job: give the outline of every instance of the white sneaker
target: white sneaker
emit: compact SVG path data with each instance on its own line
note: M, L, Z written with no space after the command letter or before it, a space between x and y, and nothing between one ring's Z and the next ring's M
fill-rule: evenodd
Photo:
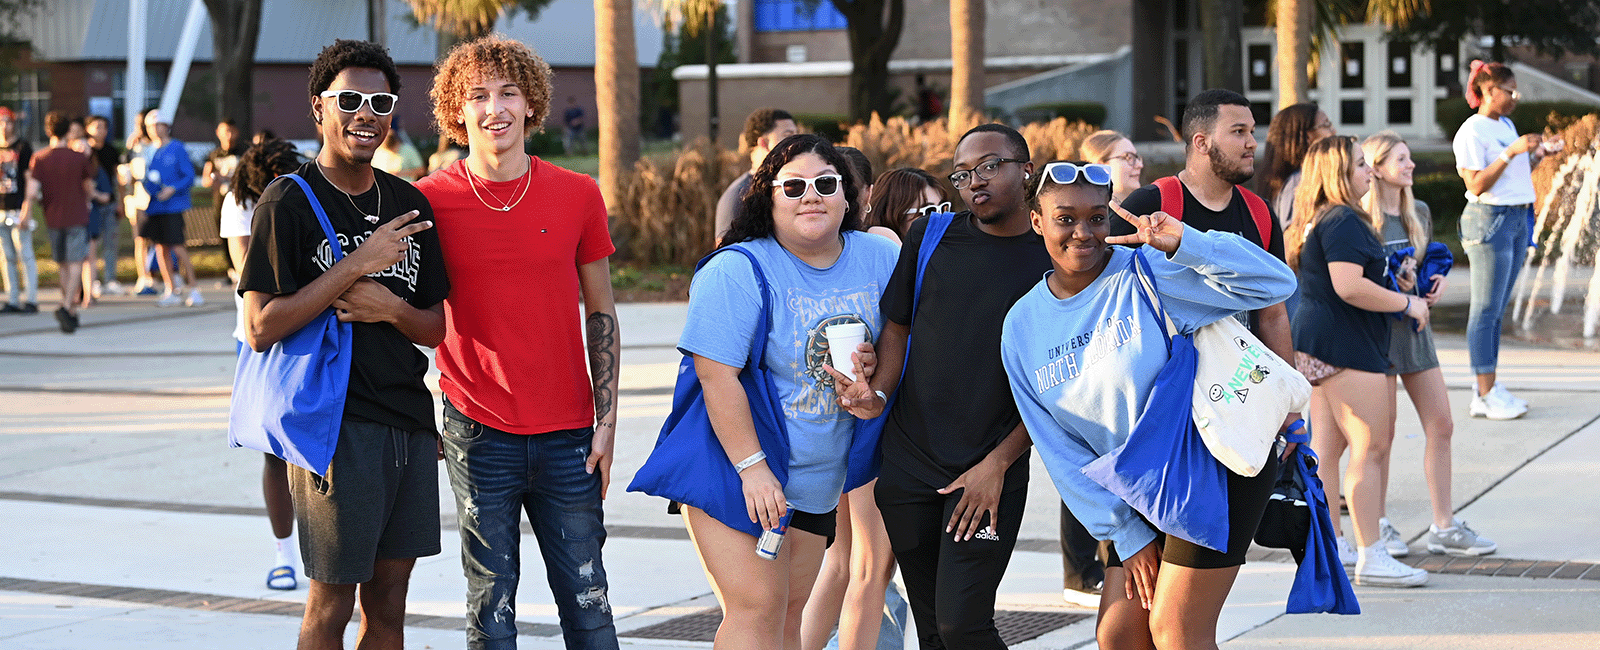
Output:
M1344 537L1336 537L1336 545L1338 554L1342 564L1346 567L1355 567L1357 563L1357 554L1352 544Z
M1500 394L1492 391L1487 394L1474 397L1469 407L1469 413L1471 417L1484 417L1491 420L1511 420L1521 416L1527 411L1526 407L1518 407L1502 398Z
M1361 549L1352 582L1357 585L1366 586L1403 588L1421 586L1427 582L1429 575L1427 571L1408 566L1391 557L1381 540L1371 546Z
M161 307L172 307L180 304L184 301L178 294L167 292L162 295L156 302L156 306Z
M119 296L125 295L126 289L117 280L115 280L105 283L101 286L101 295Z
M194 307L205 305L205 300L198 288L191 290L184 304L187 306Z
M1400 534L1391 524L1385 516L1379 520L1380 528L1380 539L1388 553L1393 557L1406 557L1409 553L1409 547L1401 538Z
M1511 404L1525 411L1529 405L1527 401L1511 394L1500 382L1496 382L1490 392L1495 393L1499 395L1502 400Z
M1067 588L1063 589L1063 599L1067 604L1086 609L1098 609L1101 602L1101 589L1098 587L1090 589L1080 590Z
M1497 543L1479 535L1464 522L1455 519L1452 527L1442 530L1431 524L1427 544L1430 553L1463 556L1478 556L1490 554L1497 550Z

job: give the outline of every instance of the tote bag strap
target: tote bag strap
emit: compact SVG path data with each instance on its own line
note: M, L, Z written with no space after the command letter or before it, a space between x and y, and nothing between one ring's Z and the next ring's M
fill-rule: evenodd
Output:
M758 284L762 302L758 320L759 330L753 340L750 361L763 370L767 368L764 357L764 351L771 328L771 312L769 290L769 285L759 261L751 250L740 243L725 246L714 251L703 258L696 264L696 272L718 254L732 250L745 256L750 263Z
M336 234L327 215L316 196L305 179L296 173L290 173L282 176L293 180L300 186L316 216L329 242L335 264L341 260L344 255Z
M1159 295L1154 288L1153 272L1150 268L1148 262L1142 254L1140 249L1131 250L1133 257L1133 266L1141 288L1141 298L1157 317L1158 324L1162 329L1167 340L1169 354L1171 349L1171 338L1177 333L1177 329L1166 310Z

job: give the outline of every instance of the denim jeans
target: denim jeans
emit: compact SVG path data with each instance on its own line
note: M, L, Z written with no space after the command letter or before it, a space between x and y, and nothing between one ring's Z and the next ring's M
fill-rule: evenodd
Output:
M478 649L516 648L515 605L520 573L521 512L525 510L539 544L567 648L604 650L618 648L601 551L606 537L601 506L600 474L584 471L593 435L592 427L522 436L498 430L469 419L447 402L444 411L445 462L455 497L460 524L463 569L467 579L467 648Z
M1504 317L1517 277L1526 259L1529 239L1528 219L1531 212L1530 205L1504 206L1469 203L1463 211L1459 224L1459 235L1471 267L1470 286L1470 302L1467 330L1470 364L1474 374L1495 373Z
M36 220L31 221L28 228L8 224L16 219L20 211L9 210L4 212L0 222L0 251L3 255L5 284L10 304L21 305L20 280L25 278L27 290L25 303L37 303L38 281L37 265L33 245L33 229L38 225ZM18 265L22 267L23 278L19 278Z
M116 265L119 255L119 223L122 219L116 214L115 205L93 205L91 212L91 219L100 219L100 253L103 263L100 273L100 280L104 285L116 279Z

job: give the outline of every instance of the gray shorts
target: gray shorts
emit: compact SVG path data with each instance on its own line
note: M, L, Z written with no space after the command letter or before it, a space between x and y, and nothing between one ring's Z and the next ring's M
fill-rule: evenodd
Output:
M358 584L372 580L376 560L417 558L441 553L441 534L437 471L437 435L431 431L409 432L378 423L344 420L326 478L293 464L289 465L289 478L306 577L329 584Z
M48 228L48 235L51 245L53 260L58 263L77 262L82 262L88 258L88 235L85 225L62 229Z
M1421 332L1415 331L1415 323L1409 318L1403 318L1396 321L1391 319L1390 349L1389 354L1392 365L1386 373L1391 376L1406 375L1436 368L1440 366L1430 326Z

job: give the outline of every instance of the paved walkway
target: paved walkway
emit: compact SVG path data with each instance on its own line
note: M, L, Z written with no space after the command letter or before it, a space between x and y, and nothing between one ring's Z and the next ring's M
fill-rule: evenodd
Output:
M129 648L284 648L292 646L305 590L284 593L263 588L272 548L261 507L258 455L224 443L227 400L233 367L233 308L224 291L208 289L205 307L158 309L147 299L115 298L87 311L76 335L62 336L49 314L0 317L0 522L0 647L8 650ZM1534 404L1521 421L1492 422L1464 417L1469 396L1464 342L1458 335L1438 337L1456 419L1454 499L1458 514L1501 545L1489 562L1451 563L1420 590L1356 589L1366 613L1355 617L1281 615L1293 565L1263 552L1244 569L1224 612L1219 637L1227 648L1600 648L1600 535L1600 354L1508 343L1503 359L1503 381ZM681 303L620 306L624 353L618 455L607 508L612 602L623 634L716 605L679 521L664 514L662 501L622 491L649 451L670 399L678 353L672 348L685 316ZM1060 555L1055 551L1057 499L1048 481L1034 480L1017 554L1001 587L1001 610L1087 614L1060 603ZM459 648L463 595L452 503L441 471L445 553L418 562L409 600L409 647ZM1420 464L1423 436L1402 392L1388 514L1415 548L1429 521ZM562 648L548 589L534 578L518 598L524 648ZM1094 647L1091 618L1013 646L1020 649ZM710 647L708 643L623 637L626 647ZM524 575L539 576L540 558L527 538ZM1441 568L1424 550L1412 559Z

